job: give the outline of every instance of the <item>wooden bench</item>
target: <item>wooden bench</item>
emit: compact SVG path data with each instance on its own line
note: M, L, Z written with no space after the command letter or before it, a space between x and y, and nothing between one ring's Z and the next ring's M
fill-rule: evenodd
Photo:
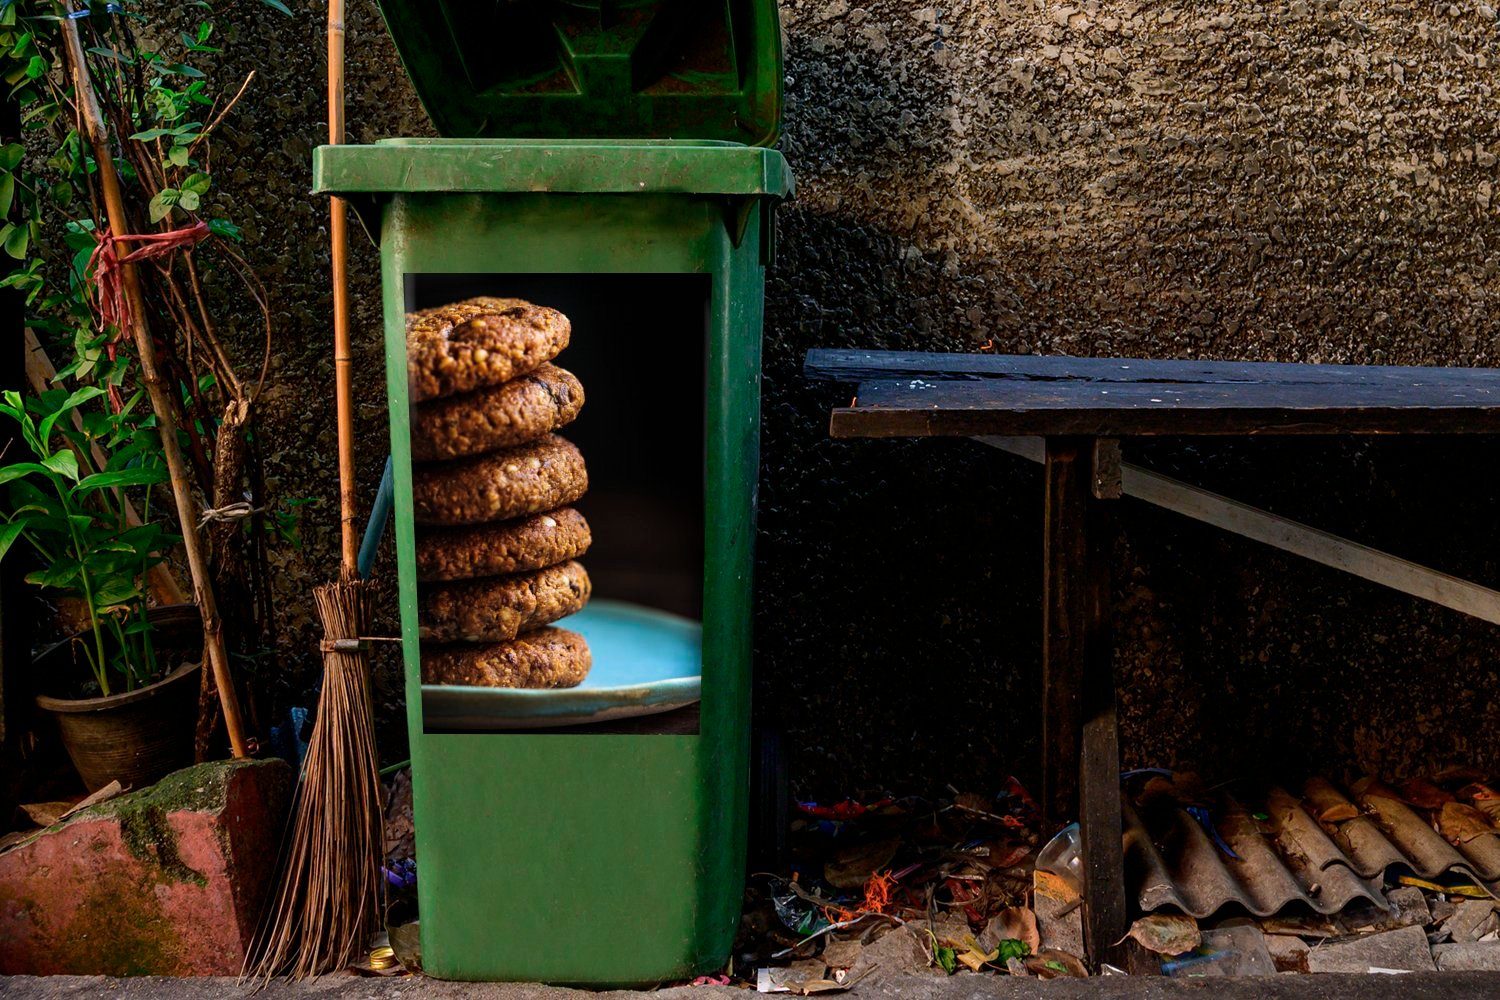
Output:
M1128 910L1124 883L1118 733L1111 639L1109 543L1112 501L1128 495L1495 624L1500 622L1500 593L1122 461L1120 439L1151 436L1451 434L1500 433L1500 369L1362 366L815 350L806 357L808 377L854 385L853 401L832 411L829 432L834 438L967 436L1044 464L1042 807L1051 828L1077 817L1082 840L1085 947L1092 962L1098 963L1127 930Z

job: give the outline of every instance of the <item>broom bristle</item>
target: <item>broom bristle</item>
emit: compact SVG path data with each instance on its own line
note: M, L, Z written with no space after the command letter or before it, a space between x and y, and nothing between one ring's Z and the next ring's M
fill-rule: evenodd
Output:
M323 688L294 803L291 834L280 863L280 882L247 956L243 976L265 979L284 974L297 979L343 970L359 956L380 923L383 886L380 869L383 839L378 762L375 749L367 656L366 652L325 651ZM362 580L346 580L316 588L314 592L326 639L356 639L364 633L369 616L369 597Z

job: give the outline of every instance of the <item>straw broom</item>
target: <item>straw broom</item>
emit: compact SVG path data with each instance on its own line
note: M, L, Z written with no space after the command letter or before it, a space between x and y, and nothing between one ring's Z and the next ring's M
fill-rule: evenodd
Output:
M367 651L362 640L369 617L369 596L357 571L352 383L346 268L347 244L346 210L342 199L332 198L330 225L341 521L341 579L314 589L323 630L324 679L320 702L296 797L291 840L282 861L282 878L273 903L247 958L246 974L262 979L283 973L295 979L341 970L357 958L381 923L383 830L378 764L374 741ZM330 145L343 143L343 1L330 0L328 18L328 108Z

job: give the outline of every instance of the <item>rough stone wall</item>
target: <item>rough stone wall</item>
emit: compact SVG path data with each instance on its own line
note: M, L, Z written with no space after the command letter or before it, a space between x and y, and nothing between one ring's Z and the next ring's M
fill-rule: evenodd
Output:
M786 730L799 791L825 797L883 783L901 788L990 787L1011 770L1032 781L1038 742L1039 476L1033 467L966 442L828 442L825 411L844 392L803 382L799 359L812 346L1400 363L1496 364L1496 99L1496 15L1488 5L1341 0L1051 3L965 0L925 7L893 0L792 0L782 3L787 42L785 151L798 176L799 200L781 214L780 257L769 280L757 621L757 716ZM1433 759L1500 763L1496 630L1125 501L1116 575L1128 762L1197 764L1224 778L1276 767L1420 769ZM278 698L306 696L317 677L316 627L308 593L336 564L336 486L329 350L325 205L310 196L309 149L322 138L322 4L301 2L292 21L264 11L245 15L223 72L259 71L257 83L220 155L236 160L238 210L276 298L278 353L264 424L280 495L314 497L303 553L285 556L280 595L286 623ZM1486 583L1500 583L1492 526L1491 440L1467 442L1160 444L1133 454L1165 470ZM351 140L431 133L370 0L356 0L349 17ZM354 270L364 491L372 493L386 448L375 253L357 240ZM386 756L400 757L394 663L382 668Z

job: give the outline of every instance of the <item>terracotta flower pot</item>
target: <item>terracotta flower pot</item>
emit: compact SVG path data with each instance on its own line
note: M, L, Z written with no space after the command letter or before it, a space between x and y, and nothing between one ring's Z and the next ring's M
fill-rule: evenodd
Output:
M156 683L128 692L102 697L75 699L38 695L35 703L57 720L66 750L89 792L118 779L126 788L140 789L193 762L193 739L199 682L200 663L186 663ZM188 604L151 609L148 614L156 628L155 644L161 657L182 656L201 644L201 625L196 608ZM69 669L72 641L66 641L50 648L37 657L33 666L43 671Z

